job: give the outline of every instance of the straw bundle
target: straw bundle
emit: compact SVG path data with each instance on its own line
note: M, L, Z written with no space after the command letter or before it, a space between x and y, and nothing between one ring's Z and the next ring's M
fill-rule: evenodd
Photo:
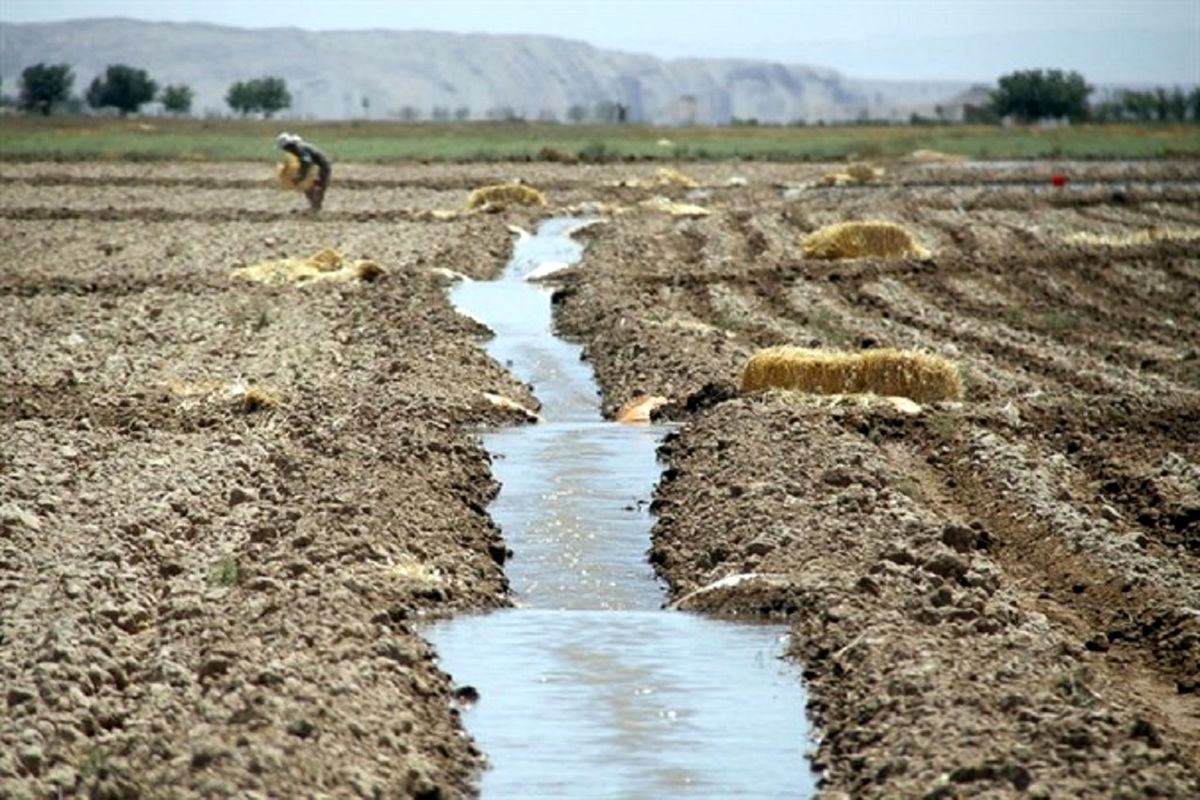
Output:
M820 394L866 394L906 397L920 403L946 400L960 400L963 394L963 385L956 366L944 358L910 351L884 349L848 354L786 346L765 349L755 354L744 366L741 377L741 391L749 392L773 388Z
M840 223L822 228L806 236L802 242L802 252L805 258L820 259L843 259L868 257L889 258L909 258L924 259L929 257L930 252L918 244L907 231L894 223L874 221Z
M277 164L277 176L281 187L286 190L305 192L312 187L318 176L319 170L311 166L303 180L300 180L301 162L295 155L289 152L284 152L282 161Z
M484 186L476 189L470 194L467 204L468 208L481 208L486 205L503 207L508 205L539 206L546 206L546 200L543 194L535 188L517 183L508 183Z
M369 260L350 262L335 250L326 248L306 259L289 258L267 261L233 270L231 276L262 283L296 283L345 282L353 280L371 281L387 272L379 264Z

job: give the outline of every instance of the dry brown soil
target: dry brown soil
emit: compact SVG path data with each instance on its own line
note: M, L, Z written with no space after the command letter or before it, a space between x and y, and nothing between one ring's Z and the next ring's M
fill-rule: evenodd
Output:
M643 391L671 398L666 414L684 423L666 444L651 557L683 608L788 619L820 739L813 752L828 797L1200 796L1200 241L1155 240L1123 247L1066 244L1066 237L1200 228L1200 165L1167 163L892 165L878 187L802 188L831 167L724 164L680 167L703 185L687 199L714 211L700 220L635 207L654 193L685 200L688 189L607 186L619 177L654 174L651 165L339 166L322 215L300 214L301 198L271 189L265 165L4 165L0 189L0 797L469 796L481 757L462 731L450 681L419 634L422 619L508 603L504 543L484 508L496 489L474 428L506 419L484 391L532 405L530 394L480 351L483 331L445 303L443 268L483 278L498 274L511 248L507 228L587 202L627 208L588 231L584 266L562 280L556 300L561 330L585 343L610 412ZM969 384L966 400L908 413L885 401L733 392L738 368L756 349L781 342L853 350L891 345L939 353L960 363ZM929 262L801 261L799 238L822 224L857 219L897 221L935 254ZM234 266L329 247L383 264L388 274L372 283L264 286L230 278ZM550 197L549 209L433 221L426 211L461 207L470 187L514 177L527 178ZM226 388L241 383L269 388L279 405L249 408ZM1047 185L1057 169L1074 181L1064 192Z

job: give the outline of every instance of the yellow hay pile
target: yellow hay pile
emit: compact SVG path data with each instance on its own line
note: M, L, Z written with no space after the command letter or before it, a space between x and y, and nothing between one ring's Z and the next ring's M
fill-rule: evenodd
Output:
M444 579L437 569L409 554L403 554L391 563L381 565L379 574L381 583L385 586L399 590L416 591L432 589L443 585Z
M817 180L817 185L824 186L843 186L852 185L856 182L853 177L847 173L841 172L835 173L827 173Z
M886 173L882 168L876 168L865 162L852 162L844 171L826 174L816 182L821 186L841 186L867 184L875 182Z
M961 155L954 154L950 154L930 149L919 149L912 152L905 160L922 163L950 163L964 161L965 157Z
M820 394L867 394L904 397L920 403L962 399L963 385L956 366L944 358L908 351L884 349L848 354L786 346L765 349L754 355L744 366L741 377L741 391L749 392L773 388Z
M699 184L692 178L672 168L664 167L657 170L655 174L655 182L661 186L672 186L691 189L698 188Z
M658 196L642 201L639 205L644 208L651 210L669 214L675 217L684 217L691 218L707 216L711 214L710 210L697 205L675 202L666 197Z
M247 413L279 406L282 400L274 390L264 386L237 381L229 384L211 381L204 382L175 382L168 384L167 389L174 396L185 399L201 399L206 401L229 403L233 409Z
M468 208L481 208L488 206L503 208L509 205L538 206L546 206L546 200L543 194L533 187L516 183L508 183L484 186L476 189L470 194L467 204Z
M908 232L894 223L876 221L840 223L822 228L806 236L802 242L802 253L805 258L820 259L846 259L870 257L887 258L909 258L924 259L930 256L929 251L916 243Z
M451 221L461 218L467 213L459 210L447 209L420 209L412 213L412 218L417 221L428 222L432 221L437 222Z
M306 259L287 258L263 262L233 270L231 276L262 283L297 283L346 282L354 280L372 281L386 272L379 264L369 260L348 261L337 251L327 248Z
M627 209L618 203L593 200L588 200L569 206L565 209L568 214L575 216L614 216L622 213Z
M1097 234L1082 232L1068 236L1065 240L1067 244L1089 247L1132 247L1166 241L1178 241L1183 242L1200 240L1200 228L1165 228L1154 226L1122 234Z
M867 183L875 181L881 178L886 172L881 168L877 168L865 162L854 162L849 164L845 172L853 178L857 183Z
M315 167L311 167L303 180L300 180L301 161L291 152L284 152L282 162L277 164L277 175L280 186L286 190L304 192L311 188L319 174L319 170Z
M653 178L646 178L638 176L632 176L615 180L607 183L605 185L618 188L653 188L672 187L692 189L699 188L699 183L692 178L672 168L664 167L657 170Z

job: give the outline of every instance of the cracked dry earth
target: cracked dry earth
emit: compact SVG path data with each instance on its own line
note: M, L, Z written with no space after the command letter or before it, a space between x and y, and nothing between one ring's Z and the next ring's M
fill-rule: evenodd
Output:
M701 189L611 186L619 178L654 175L654 165L338 166L324 213L312 221L268 184L270 165L6 164L0 184L0 685L0 797L470 797L483 759L462 731L451 683L420 636L422 619L508 604L504 542L485 512L496 488L474 429L521 415L488 402L485 391L534 407L534 397L479 349L486 331L450 310L442 270L495 277L511 252L506 224L533 225L532 211L431 220L429 210L458 208L476 185L523 176L549 196L548 216L574 208L625 209L588 230L584 264L559 279L555 306L562 332L585 343L610 413L641 392L669 397L663 412L685 424L666 443L651 558L680 606L710 613L788 620L819 738L812 751L826 797L1200 796L1200 240L1144 235L1200 229L1200 170L1194 162L893 165L877 186L803 189L832 165L681 165ZM963 367L967 399L908 413L883 400L735 393L738 368L757 348L783 343L853 350L893 345L944 354ZM799 238L825 223L878 218L902 224L935 254L930 262L801 261ZM230 278L234 266L329 247L380 263L388 273L372 283L264 286ZM709 207L711 216L681 220L636 205L656 193ZM247 403L246 385L266 389L268 402ZM1073 180L1064 192L1047 186L1059 169ZM1111 238L1110 244L1068 242L1079 233Z

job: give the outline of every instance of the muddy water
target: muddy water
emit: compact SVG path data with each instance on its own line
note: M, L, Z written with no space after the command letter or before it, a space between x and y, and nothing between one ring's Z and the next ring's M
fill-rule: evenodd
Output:
M457 307L496 331L487 351L533 387L542 404L540 424L488 432L483 438L502 489L490 510L515 554L506 567L516 595L517 608L440 623L428 632L445 668L460 686L474 686L480 697L464 717L491 764L480 782L483 798L571 797L588 798L798 798L813 794L813 779L805 756L808 740L798 673L782 660L785 627L734 624L662 609L664 594L645 558L651 523L647 504L660 471L655 452L665 428L602 422L596 385L578 347L553 337L549 290L524 279L544 262L576 263L583 250L569 235L577 220L552 220L518 242L509 268L500 282L459 284L450 297Z

